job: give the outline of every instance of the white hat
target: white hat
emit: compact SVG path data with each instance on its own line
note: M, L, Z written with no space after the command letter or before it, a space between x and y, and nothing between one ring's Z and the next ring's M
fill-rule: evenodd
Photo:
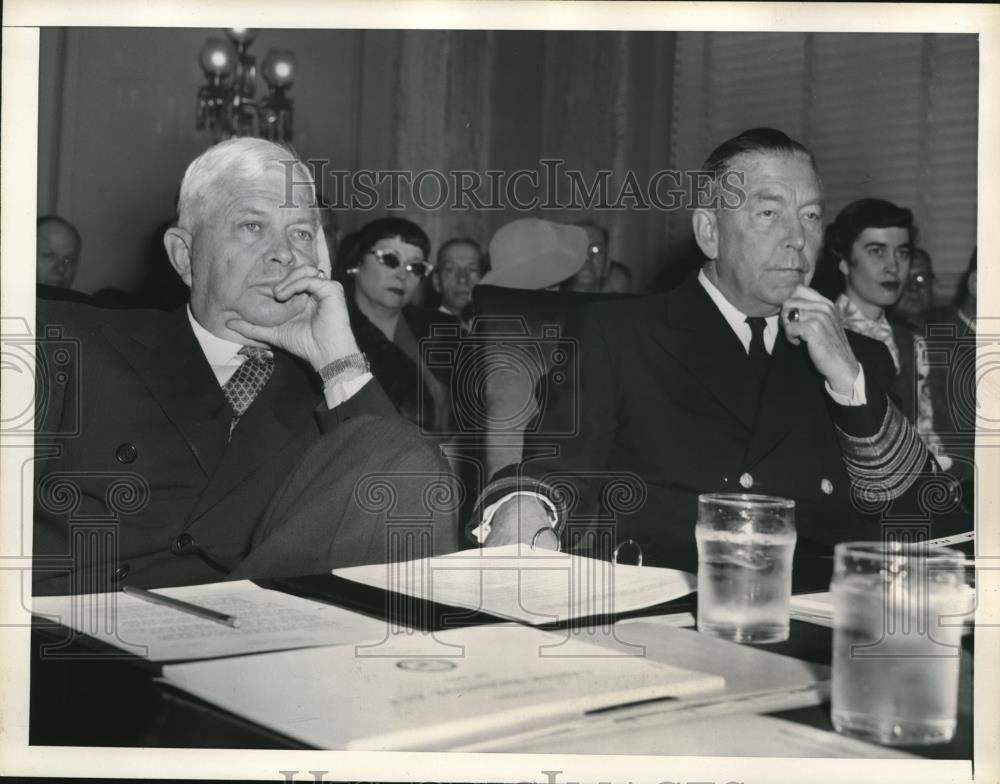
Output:
M481 284L523 289L544 289L560 283L576 274L583 266L587 258L588 236L584 228L533 218L526 218L513 221L500 228L491 239L489 249L491 270L480 280Z

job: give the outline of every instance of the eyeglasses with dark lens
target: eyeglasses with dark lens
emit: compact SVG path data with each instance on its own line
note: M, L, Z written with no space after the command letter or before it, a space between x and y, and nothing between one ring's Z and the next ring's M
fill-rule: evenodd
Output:
M403 262L395 252L389 250L379 249L373 249L368 252L373 255L380 263L390 269L398 269ZM434 266L422 260L404 264L407 272L417 277L424 277L428 275L432 272Z

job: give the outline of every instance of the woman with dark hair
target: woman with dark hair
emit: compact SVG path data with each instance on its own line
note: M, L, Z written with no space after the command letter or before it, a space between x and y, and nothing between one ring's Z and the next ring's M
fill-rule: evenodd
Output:
M936 435L925 340L910 325L894 317L890 318L887 312L901 297L908 278L916 234L912 211L881 199L867 198L848 203L826 229L823 248L812 287L834 301L842 317L845 328L883 342L891 354L897 373L894 391L902 411L916 426L918 432L943 468L948 469L953 462L944 452L940 438Z
M425 361L428 342L421 351L420 341L434 337L433 326L455 327L453 338L458 336L458 320L441 313L411 304L422 281L433 269L429 262L430 242L425 232L410 220L387 217L372 221L344 239L335 275L345 286L351 325L360 348L368 358L372 371L400 413L427 431L442 432L449 428L450 405L447 367L429 367Z

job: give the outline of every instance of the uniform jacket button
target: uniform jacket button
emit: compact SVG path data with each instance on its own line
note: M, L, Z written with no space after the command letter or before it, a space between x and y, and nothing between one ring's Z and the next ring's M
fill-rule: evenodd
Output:
M115 455L117 460L123 464L130 464L137 458L138 452L134 444L130 443L123 443L117 447Z
M187 533L181 533L175 541L174 546L175 551L181 553L185 552L194 546L195 542L194 537Z
M126 579L130 571L130 567L129 564L122 564L114 571L111 578L112 582L120 582Z
M754 483L754 479L750 473L743 473L739 478L739 483L743 488L748 489L752 487Z
M833 484L828 478L824 478L821 480L820 487L821 491L826 495L832 495L834 488Z

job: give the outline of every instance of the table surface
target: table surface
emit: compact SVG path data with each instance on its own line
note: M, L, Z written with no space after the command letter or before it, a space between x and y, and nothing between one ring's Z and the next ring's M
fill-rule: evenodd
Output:
M303 748L302 744L247 721L156 681L160 666L131 657L105 658L86 657L89 649L76 643L59 658L39 656L39 647L61 637L58 629L35 627L32 636L32 653L29 742L33 745L284 749ZM915 754L936 759L971 759L973 750L973 702L972 635L964 637L961 661L958 730L951 744L901 749ZM758 646L765 650L824 665L830 665L832 633L828 628L792 620L790 637L786 642ZM769 714L776 717L832 732L827 704ZM467 616L470 623L485 622L485 616ZM690 598L687 604L672 603L670 609L692 607ZM643 752L656 755L655 747Z

